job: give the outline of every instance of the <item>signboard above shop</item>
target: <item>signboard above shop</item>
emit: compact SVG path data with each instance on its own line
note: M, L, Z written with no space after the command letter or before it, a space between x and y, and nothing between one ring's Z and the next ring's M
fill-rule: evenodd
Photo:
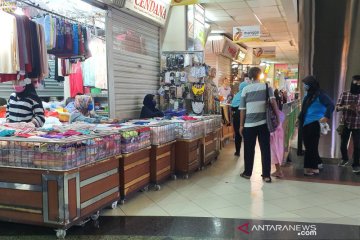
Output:
M132 11L133 11L163 26L167 23L166 22L168 16L171 0L126 0L125 7Z
M258 58L272 58L276 57L276 47L274 46L270 47L263 47L253 48L253 55Z
M199 0L172 0L171 3L172 6L189 5L193 5L199 3Z
M237 59L238 55L240 51L240 46L239 46L236 44L235 44L230 40L226 38L224 40L224 44L222 54L223 55L231 59Z
M234 27L233 30L233 41L237 43L255 41L260 41L261 32L260 27L259 25L255 25L253 26L246 26Z

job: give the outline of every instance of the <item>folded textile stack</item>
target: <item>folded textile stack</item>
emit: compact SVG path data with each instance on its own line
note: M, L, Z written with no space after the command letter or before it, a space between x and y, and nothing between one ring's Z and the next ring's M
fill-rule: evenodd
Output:
M122 153L130 153L147 147L151 145L150 138L150 128L148 127L123 127L125 128L120 128L121 141L121 145Z

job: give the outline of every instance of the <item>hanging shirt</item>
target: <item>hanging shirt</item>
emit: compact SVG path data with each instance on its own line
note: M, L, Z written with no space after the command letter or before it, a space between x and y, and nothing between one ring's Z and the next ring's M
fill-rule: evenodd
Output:
M75 55L79 55L79 39L78 26L77 24L73 24L73 50L73 54Z
M84 93L83 78L82 73L81 64L82 63L78 62L72 65L72 74L70 74L70 93L71 97L75 97L77 93L81 93L82 94Z
M36 23L32 21L29 21L30 25L30 31L31 46L32 52L31 56L32 66L32 71L27 74L29 78L37 78L40 76L41 72L41 65L40 61L41 57L40 52L40 44L38 40L39 39L38 36L37 32L38 32Z
M16 18L14 16L4 12L0 11L1 34L0 55L0 74L17 74L20 70L19 54L18 47L18 39ZM1 77L0 82L2 82Z

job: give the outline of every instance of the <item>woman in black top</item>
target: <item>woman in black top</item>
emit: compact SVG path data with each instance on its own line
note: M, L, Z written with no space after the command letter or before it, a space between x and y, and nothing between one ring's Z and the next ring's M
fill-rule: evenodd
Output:
M150 94L146 95L143 102L144 106L142 108L140 116L141 119L147 118L162 117L164 116L163 112L156 108L156 102L154 98L154 95Z
M34 124L35 127L42 127L45 121L44 109L41 100L37 94L33 83L29 79L25 79L25 80L15 83L13 87L14 87L15 92L11 94L7 106L6 116L7 122L12 123L25 122Z

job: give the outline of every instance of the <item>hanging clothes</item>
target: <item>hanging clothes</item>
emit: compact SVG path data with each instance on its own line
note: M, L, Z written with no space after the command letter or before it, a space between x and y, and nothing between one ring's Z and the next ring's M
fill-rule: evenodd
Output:
M82 63L78 62L72 65L72 72L69 77L70 79L70 93L71 97L74 97L79 93L83 94L84 92L83 78L81 64Z
M18 36L17 25L15 16L14 16L0 10L0 21L2 25L2 32L0 48L0 74L17 74L20 70L20 66L18 46ZM0 77L0 81L2 81L1 79Z

